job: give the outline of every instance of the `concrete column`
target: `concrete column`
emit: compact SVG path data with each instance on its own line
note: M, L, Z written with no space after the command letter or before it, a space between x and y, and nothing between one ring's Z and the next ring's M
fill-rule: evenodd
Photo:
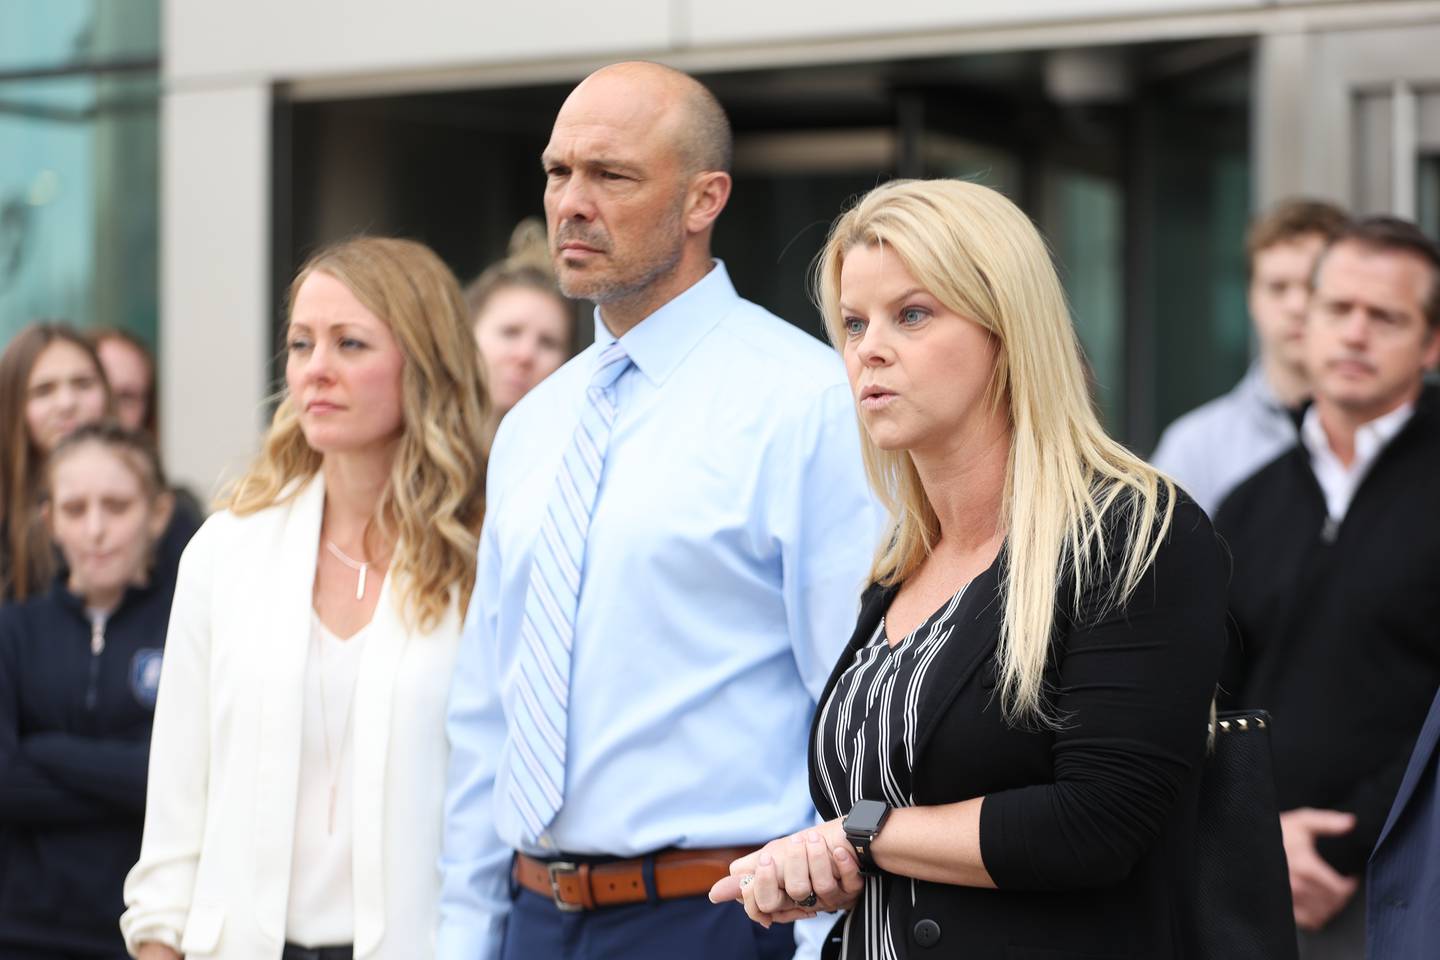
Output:
M1310 36L1303 32L1268 33L1259 36L1255 64L1255 86L1252 120L1253 207L1262 211L1285 197L1316 188L1307 182L1305 152L1305 125L1309 79L1308 75Z
M261 428L270 351L270 143L271 91L265 83L216 89L184 89L167 93L162 108L160 381L162 445L170 474L205 498L224 480L233 478L254 453Z

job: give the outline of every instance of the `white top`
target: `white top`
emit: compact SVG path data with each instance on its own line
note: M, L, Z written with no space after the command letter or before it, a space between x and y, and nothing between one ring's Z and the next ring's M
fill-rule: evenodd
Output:
M144 834L139 859L126 880L121 931L132 954L144 940L173 944L186 956L211 960L274 959L286 937L295 846L313 597L325 497L324 475L318 474L283 502L242 517L225 510L212 515L192 539L180 564L166 643L150 753ZM425 627L406 615L407 594L386 578L366 632L353 705L353 923L355 956L367 960L433 960L440 887L439 858L444 810L442 795L449 755L444 713L461 630L462 599L455 594L438 621Z
M353 905L353 703L362 652L369 625L344 641L331 632L312 611L311 644L306 664L302 748L286 926L286 940L304 947L344 945L354 942Z
M1337 526L1342 521L1355 494L1375 460L1388 443L1398 434L1413 414L1414 404L1408 403L1357 428L1354 442L1354 458L1347 467L1332 450L1315 406L1308 408L1302 423L1301 437L1310 455L1312 470L1325 498L1330 522Z

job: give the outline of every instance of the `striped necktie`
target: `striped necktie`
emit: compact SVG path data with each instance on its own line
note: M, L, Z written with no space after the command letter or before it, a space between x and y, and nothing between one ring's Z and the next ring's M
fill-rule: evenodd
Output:
M523 619L512 742L518 762L511 762L510 797L535 843L558 814L564 795L568 701L572 649L587 535L616 413L615 382L633 364L618 340L604 350L590 382L574 435L561 461L558 477L534 548Z

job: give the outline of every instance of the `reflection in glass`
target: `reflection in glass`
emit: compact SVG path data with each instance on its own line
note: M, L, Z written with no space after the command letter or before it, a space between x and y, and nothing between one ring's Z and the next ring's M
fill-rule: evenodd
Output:
M159 0L5 0L0 5L0 77L69 68L90 69L119 65L142 66L159 58Z
M40 317L61 318L83 326L103 324L129 328L153 343L157 310L158 1L90 2L72 0L13 0L0 7L0 343L26 323Z

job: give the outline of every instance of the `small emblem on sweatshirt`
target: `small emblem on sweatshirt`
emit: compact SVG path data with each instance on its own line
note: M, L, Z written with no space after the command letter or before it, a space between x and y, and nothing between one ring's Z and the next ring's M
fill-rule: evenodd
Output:
M133 657L130 670L130 684L132 692L138 702L147 707L153 708L156 702L162 666L163 650L156 648L138 650Z

